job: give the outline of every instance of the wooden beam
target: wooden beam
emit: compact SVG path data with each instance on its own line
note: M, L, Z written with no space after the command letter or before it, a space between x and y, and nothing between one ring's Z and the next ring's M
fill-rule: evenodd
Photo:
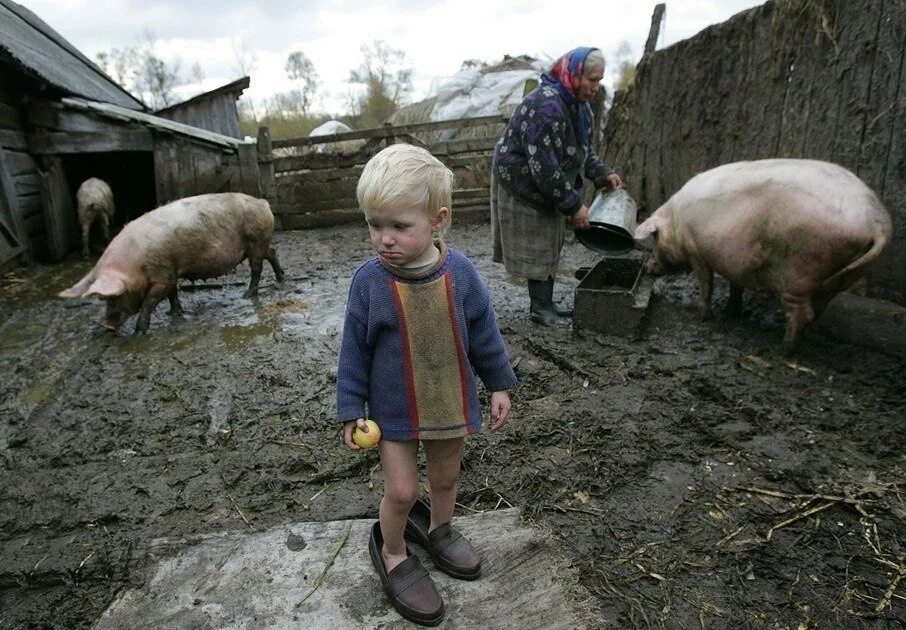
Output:
M25 134L18 131L0 130L0 147L10 149L23 151L27 149L28 145Z
M660 33L661 22L662 23L666 7L665 3L660 3L655 6L653 13L649 32L644 49L644 54L654 53Z
M30 153L38 155L52 155L130 151L144 151L151 152L153 148L153 139L149 129L120 130L115 133L73 132L37 132L28 136L28 146Z
M257 139L257 158L259 174L259 184L262 196L269 200L274 198L276 191L276 187L274 161L272 150L272 144L269 127L262 125L259 129Z
M65 256L75 247L79 237L76 216L61 157L53 155L44 155L42 159L44 170L44 175L42 183L42 198L44 203L45 217L45 223L47 230L47 245L50 256L55 260L59 260Z
M439 156L449 155L472 152L484 152L493 150L500 137L494 137L465 139L439 143L432 145L431 150L432 154Z
M22 129L22 120L17 110L13 106L0 102L0 128L17 131Z
M332 154L312 153L307 155L276 158L274 162L275 173L281 173L290 171L324 169L345 168L365 164L372 154Z
M3 255L0 263L5 263L27 250L27 239L15 189L4 151L0 146L0 237L5 241L0 246L0 251Z
M381 127L341 133L321 136L273 140L273 148L280 148L306 146L350 140L378 138L387 138L409 134L453 128L458 129L495 124L505 124L509 118L501 115L488 116L410 124L397 126L387 125Z

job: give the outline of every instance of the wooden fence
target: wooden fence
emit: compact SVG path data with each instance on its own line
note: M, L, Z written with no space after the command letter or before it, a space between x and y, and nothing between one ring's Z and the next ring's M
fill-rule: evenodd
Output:
M278 229L290 229L328 225L360 217L355 194L357 181L367 160L384 147L397 142L408 142L428 149L453 171L456 183L453 193L454 207L457 213L466 210L487 210L489 203L490 164L494 146L505 128L507 117L498 115L484 117L382 127L314 137L306 137L271 141L267 127L260 128L258 139L258 159L262 193L269 201L277 219Z

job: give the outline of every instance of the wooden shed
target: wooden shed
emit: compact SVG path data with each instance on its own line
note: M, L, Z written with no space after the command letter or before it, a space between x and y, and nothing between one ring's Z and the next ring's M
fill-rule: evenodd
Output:
M117 212L113 222L113 229L157 206L177 198L209 192L239 191L260 195L256 144L236 137L148 113L146 106L105 75L99 68L29 10L9 0L0 0L0 270L31 258L56 260L77 249L79 241L74 204L75 190L83 180L93 176L107 180L113 189ZM208 121L219 130L239 129L234 97L246 78L237 82L186 102L201 109L207 96L215 102L232 97L233 109L219 105L220 117Z
M236 103L241 94L250 86L250 77L247 76L199 95L177 104L156 111L155 115L182 123L236 138L242 138L238 122L238 112Z

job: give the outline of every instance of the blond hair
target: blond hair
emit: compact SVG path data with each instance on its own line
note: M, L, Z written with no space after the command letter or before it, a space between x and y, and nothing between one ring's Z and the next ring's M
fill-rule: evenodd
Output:
M421 210L430 218L435 218L439 209L445 207L452 211L453 174L444 164L425 149L400 142L385 148L370 159L365 166L357 184L357 199L361 209L387 209L393 207Z

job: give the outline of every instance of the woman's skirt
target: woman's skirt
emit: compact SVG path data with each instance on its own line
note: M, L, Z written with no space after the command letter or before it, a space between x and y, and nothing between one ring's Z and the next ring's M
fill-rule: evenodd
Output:
M511 195L492 175L490 190L491 222L494 262L503 263L509 273L534 280L543 280L556 276L561 251L565 238L565 217L555 210L545 213L523 203Z

